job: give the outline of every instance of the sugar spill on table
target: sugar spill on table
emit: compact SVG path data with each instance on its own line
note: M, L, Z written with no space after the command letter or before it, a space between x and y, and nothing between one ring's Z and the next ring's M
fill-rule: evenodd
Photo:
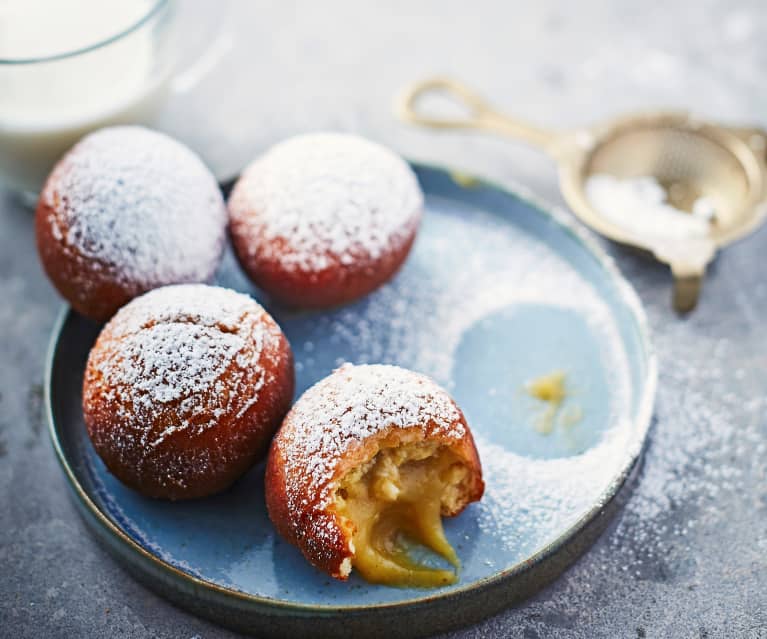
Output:
M689 354L689 358L662 358L656 414L663 427L653 431L644 469L633 495L607 544L599 547L604 561L590 564L596 580L600 570L610 570L616 565L638 581L710 580L723 578L714 566L693 555L688 536L695 527L708 528L727 507L720 502L722 495L745 491L750 483L762 481L767 473L767 442L761 417L767 407L763 381L753 374L747 375L745 369L728 370L723 365L735 357L748 358L740 343L712 328L701 332L706 319L699 317L688 323L668 323L664 309L651 305L648 310L652 324L664 322L665 330L657 335L657 347L660 354L672 352L672 346ZM762 530L745 531L733 529L717 533L729 537L747 535L749 552L753 554L755 567L767 548L767 534ZM741 392L734 393L731 385L736 379ZM666 389L683 389L682 393L671 395Z

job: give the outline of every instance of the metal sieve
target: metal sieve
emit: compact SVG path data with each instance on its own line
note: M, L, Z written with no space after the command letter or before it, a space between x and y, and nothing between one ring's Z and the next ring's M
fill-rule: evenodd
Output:
M674 280L673 305L680 312L686 312L695 307L706 268L720 248L751 232L762 222L767 211L767 130L724 126L700 120L686 112L654 111L623 116L591 127L559 132L546 130L498 112L465 85L450 79L434 78L415 84L406 91L399 109L400 116L409 123L443 129L477 129L518 139L542 149L558 163L561 192L572 210L587 225L609 239L644 250L671 267ZM653 176L666 191L668 204L682 211L691 211L694 203L702 197L713 203L715 212L703 234L682 237L666 235L662 228L656 233L640 232L597 209L587 196L586 183L595 174L607 174L622 179ZM467 111L464 117L446 118L430 115L422 108L421 99L436 95L446 96L464 106Z

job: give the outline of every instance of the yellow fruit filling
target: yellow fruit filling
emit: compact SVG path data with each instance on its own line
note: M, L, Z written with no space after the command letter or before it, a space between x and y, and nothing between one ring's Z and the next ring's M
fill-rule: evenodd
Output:
M467 475L467 468L450 449L424 444L382 449L370 463L347 474L336 493L335 510L352 524L354 551L352 566L369 582L398 586L433 587L456 583L460 563L443 530L441 514L453 510L460 497L461 486ZM412 542L426 547L449 562L455 569L437 569L419 563L409 556Z

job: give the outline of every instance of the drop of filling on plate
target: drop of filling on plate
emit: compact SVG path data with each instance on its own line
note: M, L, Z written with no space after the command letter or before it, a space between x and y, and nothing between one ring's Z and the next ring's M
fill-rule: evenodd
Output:
M542 434L548 435L553 431L557 417L567 396L566 375L563 371L555 371L545 375L541 376L532 380L526 384L525 389L530 396L540 401L547 403L547 407L535 422L536 430ZM571 416L568 421L574 423ZM576 421L581 417L577 416Z
M558 421L560 425L566 428L572 427L583 419L583 410L580 406L574 405L566 407L562 410Z
M444 533L441 516L443 510L455 510L457 504L462 502L461 491L468 474L465 465L448 447L420 443L381 450L370 462L349 472L339 483L333 506L355 529L353 540L355 550L352 565L366 581L394 586L433 587L452 584L457 581L460 562ZM412 557L418 546L430 550L451 565L452 569L432 567Z

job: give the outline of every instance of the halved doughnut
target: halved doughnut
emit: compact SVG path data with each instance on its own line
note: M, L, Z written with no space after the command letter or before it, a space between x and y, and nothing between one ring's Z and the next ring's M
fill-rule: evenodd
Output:
M408 539L428 548L458 568L459 560L444 534L440 517L457 515L470 503L480 499L484 489L481 467L475 444L464 416L451 397L430 378L392 365L343 366L304 393L285 419L271 446L266 470L266 498L270 516L280 534L299 548L310 563L338 579L347 579L353 567L368 581L392 585L437 586L454 582L458 578L455 570L430 568L414 562L408 553Z

